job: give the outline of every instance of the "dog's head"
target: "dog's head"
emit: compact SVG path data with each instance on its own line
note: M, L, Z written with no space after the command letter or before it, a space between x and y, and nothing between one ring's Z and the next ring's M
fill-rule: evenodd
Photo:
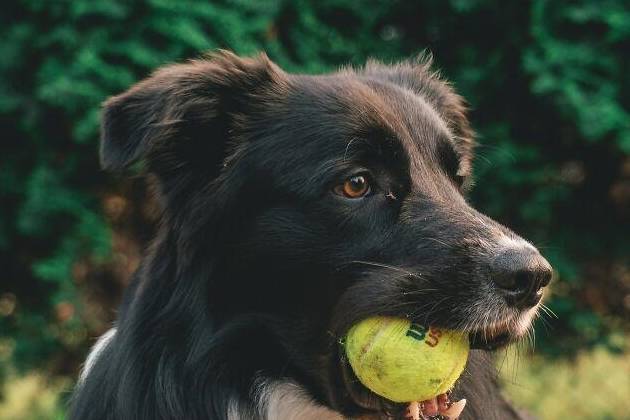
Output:
M550 265L529 242L469 206L464 195L470 183L474 136L466 118L463 101L420 60L390 66L376 63L323 76L289 75L262 56L246 60L225 52L204 60L166 67L104 105L102 159L103 167L120 171L139 161L156 180L163 201L165 230L174 238L177 266L211 264L199 281L207 282L206 308L219 327L244 314L261 314L274 320L281 340L302 370L332 401L349 384L335 376L340 367L337 343L353 323L373 315L395 315L423 323L471 332L474 346L492 348L522 336L528 330L551 274ZM361 398L351 389L352 398Z

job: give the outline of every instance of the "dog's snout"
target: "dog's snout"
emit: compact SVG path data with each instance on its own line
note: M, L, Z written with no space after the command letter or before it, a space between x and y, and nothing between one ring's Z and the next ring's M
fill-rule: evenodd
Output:
M491 275L494 283L505 297L508 304L523 309L536 305L542 297L542 288L548 285L552 276L552 268L545 258L534 248L530 246L524 246L505 249L496 256L491 267Z

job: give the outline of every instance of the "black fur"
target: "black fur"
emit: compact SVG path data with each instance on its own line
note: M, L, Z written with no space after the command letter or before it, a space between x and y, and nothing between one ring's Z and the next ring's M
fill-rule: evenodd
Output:
M340 350L339 341L354 322L376 314L403 316L420 322L475 332L485 329L483 311L507 316L518 312L498 298L492 282L493 258L502 251L500 240L522 241L515 234L469 207L462 193L469 183L474 137L466 119L463 101L420 60L390 66L373 62L360 69L320 76L288 75L265 57L241 58L224 51L206 59L165 67L128 91L107 101L104 105L101 156L104 169L122 171L137 163L156 184L162 209L161 226L126 295L113 340L100 355L73 398L71 419L226 419L229 406L237 403L243 418L260 418L260 408L252 387L268 379L287 380L300 384L316 402L349 416L399 414L403 407L377 397L357 383ZM454 396L469 398L463 419L507 419L519 417L499 394L487 351L475 349ZM368 175L373 189L364 199L350 199L333 193L335 187L357 172Z

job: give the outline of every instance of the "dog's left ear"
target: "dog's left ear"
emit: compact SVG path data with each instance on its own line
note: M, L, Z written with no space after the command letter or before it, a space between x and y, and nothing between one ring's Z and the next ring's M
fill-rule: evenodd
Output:
M233 125L234 116L251 105L250 95L276 88L284 83L286 75L263 54L253 58L241 58L229 52L222 51L204 59L163 67L145 80L138 83L125 92L106 101L103 107L101 133L101 165L105 170L120 171L139 161L146 162L145 169L163 179L167 174L191 164L217 168L224 157L225 144Z

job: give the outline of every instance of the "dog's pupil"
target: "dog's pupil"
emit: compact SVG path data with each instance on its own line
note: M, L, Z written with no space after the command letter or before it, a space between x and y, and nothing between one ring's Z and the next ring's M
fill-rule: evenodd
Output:
M351 181L354 185L352 186L360 190L363 186L364 182L364 178L362 177L353 177L351 180Z
M364 190L366 186L366 182L364 177L362 176L356 176L351 178L350 177L349 184L350 190L355 194L362 193Z

